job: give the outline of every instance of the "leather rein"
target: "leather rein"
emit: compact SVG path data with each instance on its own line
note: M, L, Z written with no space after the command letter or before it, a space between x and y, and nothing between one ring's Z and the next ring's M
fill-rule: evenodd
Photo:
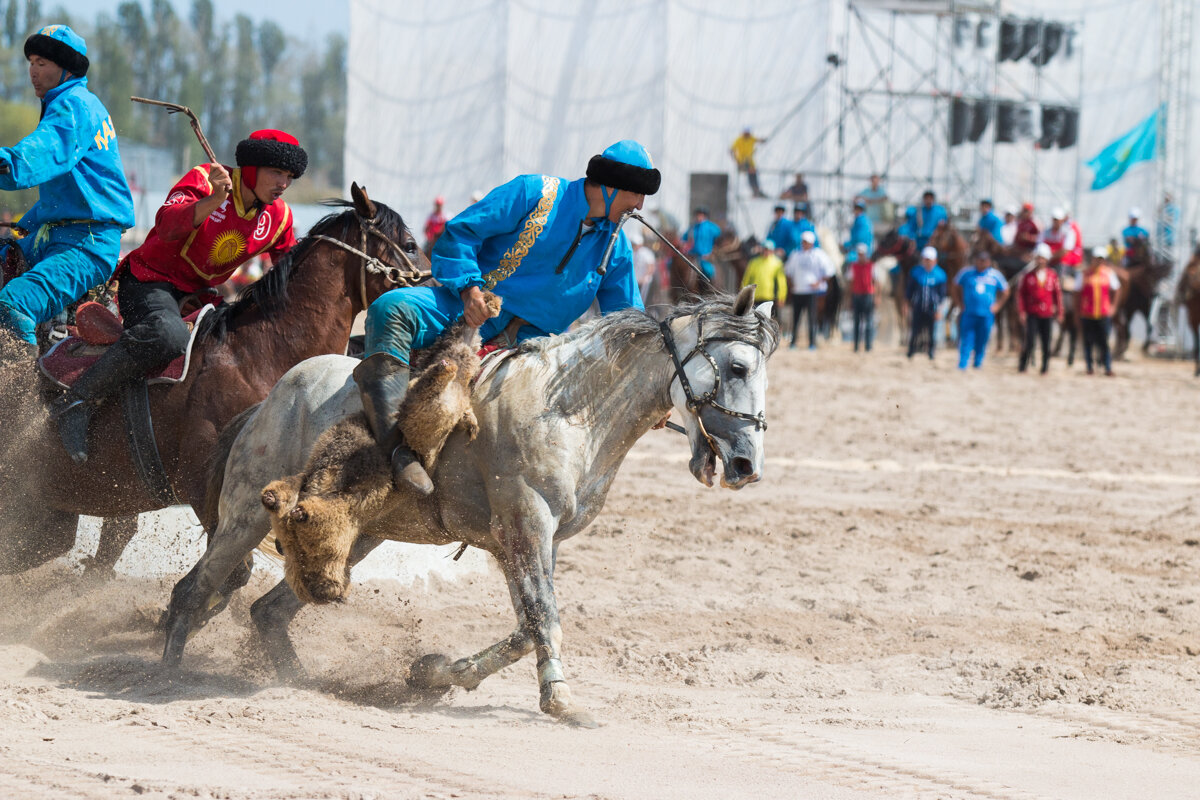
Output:
M364 311L369 305L366 288L367 274L383 275L387 281L397 287L414 285L432 274L419 270L402 248L379 228L375 216L368 218L353 210L361 232L361 245L359 249L341 240L321 234L310 235L310 238L326 242L361 258L360 283L360 292ZM379 238L407 266L407 271L387 263L366 252L369 237Z
M705 347L707 343L720 341L739 342L749 344L754 343L736 337L724 336L705 337L703 328L704 316L697 316L697 343L686 356L681 357L670 324L673 318L669 318L660 322L659 327L667 350L674 364L674 377L678 378L685 396L687 409L696 419L702 433L715 454L720 455L715 443L705 427L700 412L707 407L732 417L753 422L756 430L767 430L764 411L760 411L755 415L733 409L719 403L716 398L721 386L720 370L716 360ZM713 369L714 381L712 388L703 394L697 395L686 374L685 365L697 355L704 357ZM686 429L668 422L667 427L686 434Z

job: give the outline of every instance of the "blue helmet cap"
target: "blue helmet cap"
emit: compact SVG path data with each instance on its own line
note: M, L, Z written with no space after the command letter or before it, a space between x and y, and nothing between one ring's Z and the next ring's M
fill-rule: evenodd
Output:
M37 31L27 39L24 45L24 54L27 59L35 55L46 59L73 74L81 77L85 75L89 67L85 40L66 25L47 25Z
M646 149L638 142L631 140L622 140L606 148L601 155L593 156L590 160L587 168L586 177L595 182L611 188L625 190L639 194L652 195L658 191L661 183L661 174L655 167Z

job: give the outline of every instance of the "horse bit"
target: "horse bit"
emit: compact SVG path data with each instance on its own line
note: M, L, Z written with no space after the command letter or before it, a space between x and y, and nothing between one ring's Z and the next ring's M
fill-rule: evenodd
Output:
M384 275L388 282L396 286L404 286L412 284L430 275L419 270L399 245L380 230L376 223L376 217L367 218L354 209L361 233L361 248L356 248L338 239L320 234L310 235L309 238L321 240L360 257L362 261L360 276L360 291L364 311L369 305L366 288L367 273ZM388 264L366 252L369 236L373 236L382 240L403 262L410 271L406 274L399 268Z
M751 343L742 339L727 336L705 338L703 328L704 316L699 316L697 320L697 343L687 355L681 358L670 326L671 318L662 321L659 325L661 334L675 366L675 375L679 380L686 398L686 407L695 417L702 433L715 453L719 453L715 444L705 427L700 412L705 406L733 417L753 422L756 430L767 430L764 411L760 411L754 415L729 408L718 402L716 398L721 386L720 370L715 358L704 348L707 343L721 341ZM714 382L712 388L697 397L686 374L685 366L695 355L701 355L708 361L714 371ZM687 433L683 427L668 422L667 426L676 431Z

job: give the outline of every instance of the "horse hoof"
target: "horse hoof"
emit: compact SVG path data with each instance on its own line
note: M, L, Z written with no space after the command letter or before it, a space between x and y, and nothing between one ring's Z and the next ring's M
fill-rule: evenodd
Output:
M428 654L417 659L411 664L407 683L411 688L423 691L435 691L444 692L450 689L453 685L450 678L450 659L442 654Z

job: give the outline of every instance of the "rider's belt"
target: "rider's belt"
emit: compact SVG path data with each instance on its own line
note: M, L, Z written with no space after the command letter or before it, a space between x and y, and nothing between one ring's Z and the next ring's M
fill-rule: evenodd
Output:
M34 243L36 247L42 243L47 239L52 228L63 227L75 225L84 225L115 224L113 223L103 223L97 220L89 219L70 219L66 220L45 221L39 228L35 237Z

